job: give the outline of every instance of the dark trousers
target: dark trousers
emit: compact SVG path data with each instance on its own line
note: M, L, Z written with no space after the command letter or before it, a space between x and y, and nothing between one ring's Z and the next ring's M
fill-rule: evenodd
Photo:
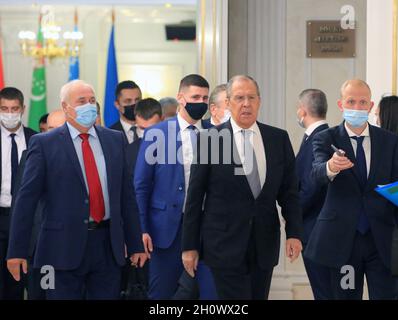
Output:
M10 273L7 268L7 260L6 262L8 246L9 231L10 221L9 208L0 208L0 300L23 300L24 286L25 279L23 276L20 282L15 281Z
M41 288L41 283L42 277L45 275L41 274L41 270L37 268L33 268L33 258L32 256L29 260L27 279L27 288L28 300L45 300L46 298L46 291Z
M119 298L120 292L121 267L118 266L113 256L110 239L110 227L88 231L88 238L85 252L81 264L76 270L66 271L55 270L55 289L46 291L47 299L54 300L80 300L84 299L91 300L114 300Z
M331 275L331 285L333 297L340 300L361 300L363 295L364 275L366 278L368 287L369 297L372 300L384 300L397 299L397 283L396 279L392 277L391 272L383 263L379 255L371 232L370 231L363 235L357 232L354 242L352 253L346 265L352 266L355 273L355 288L343 290L340 282L347 283L343 277L347 276L347 272L342 274L340 269L330 269Z
M211 268L218 296L220 300L267 300L268 298L272 277L273 269L265 270L260 267L257 262L256 249L253 229L252 231L246 256L242 265L236 268L215 268Z
M304 257L303 258L305 267L309 280L313 294L315 300L329 300L333 299L333 296L331 288L330 279L331 277L329 268L318 264ZM305 249L304 247L303 253Z

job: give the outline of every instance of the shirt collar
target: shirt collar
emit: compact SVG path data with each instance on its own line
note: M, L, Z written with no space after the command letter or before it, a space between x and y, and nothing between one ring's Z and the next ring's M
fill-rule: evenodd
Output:
M129 131L134 125L131 124L125 121L121 118L120 117L120 122L125 132L129 132Z
M23 125L20 126L16 132L11 132L7 130L4 126L0 124L1 130L1 134L7 136L11 136L9 135L13 133L17 136L15 137L22 137L24 134L24 129Z
M351 130L350 129L347 125L346 121L344 124L344 125L348 135L350 138L353 137L357 137L357 134L356 134ZM360 136L368 137L370 136L369 131L369 125L368 123L366 129L362 132Z
M248 130L254 132L252 133L260 134L260 131L257 122L253 122L255 123L249 128L248 129L244 129L239 126L238 125L232 117L230 119L233 132L234 136L237 133L242 132L242 130Z
M327 121L325 120L321 120L319 121L318 121L312 124L306 129L305 133L307 136L311 136L311 135L318 127L322 125L327 124Z
M182 117L178 112L177 118L180 129L180 131L183 131L187 129L192 124L189 124L186 120L182 118ZM201 130L202 129L201 120L199 120L193 125L199 130Z
M80 132L68 122L66 122L70 133L70 135L72 139L73 140L77 139L81 133L82 132ZM88 131L87 133L91 136L95 138L99 137L98 136L96 131L93 125Z

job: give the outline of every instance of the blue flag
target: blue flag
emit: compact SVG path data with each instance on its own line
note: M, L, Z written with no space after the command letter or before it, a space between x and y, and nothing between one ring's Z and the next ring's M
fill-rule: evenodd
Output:
M76 80L79 79L79 57L70 57L69 66L69 79L68 81Z
M119 120L119 113L114 105L115 97L115 90L118 83L118 78L116 56L115 52L114 37L114 25L112 25L111 33L109 42L108 55L107 67L106 78L105 97L104 104L104 122L106 127L109 127L115 123Z
M69 77L68 81L76 80L79 79L80 75L79 74L79 57L77 56L75 57L71 56L69 60ZM78 31L78 29L76 25L74 28L74 31Z

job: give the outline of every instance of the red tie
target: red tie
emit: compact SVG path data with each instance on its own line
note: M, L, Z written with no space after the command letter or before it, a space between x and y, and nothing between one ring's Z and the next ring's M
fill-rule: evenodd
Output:
M90 215L94 221L98 223L102 221L105 214L105 210L103 194L100 180L94 156L91 148L89 142L89 134L81 134L79 135L82 140L82 150L84 162L86 177L88 185L89 193L89 203Z

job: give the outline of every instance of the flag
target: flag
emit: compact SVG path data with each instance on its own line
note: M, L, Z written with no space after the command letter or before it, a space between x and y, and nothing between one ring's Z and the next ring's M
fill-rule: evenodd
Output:
M114 22L112 25L110 37L109 42L107 67L106 78L104 110L104 122L106 127L109 127L115 123L119 120L119 113L114 105L115 97L115 90L118 83L118 78L116 56L115 52L114 37Z
M29 119L28 123L29 127L34 130L39 131L39 121L42 116L47 113L46 109L46 87L45 70L44 57L36 60L33 72L31 98L30 102ZM37 45L42 48L43 45L43 37L41 27L41 17L40 20L39 31L37 37Z

